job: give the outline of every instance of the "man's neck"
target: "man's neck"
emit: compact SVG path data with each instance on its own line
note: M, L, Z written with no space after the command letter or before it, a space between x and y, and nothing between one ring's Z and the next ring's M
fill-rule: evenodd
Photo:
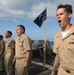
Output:
M12 37L7 37L7 39L11 38Z
M62 32L65 32L71 29L72 25L73 24L69 24L64 28L62 28Z
M19 36L20 38L23 34L23 33Z

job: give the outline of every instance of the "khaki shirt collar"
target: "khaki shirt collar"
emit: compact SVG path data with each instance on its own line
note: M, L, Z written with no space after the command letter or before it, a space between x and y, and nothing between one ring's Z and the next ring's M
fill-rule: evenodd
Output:
M65 38L72 34L74 34L74 26L72 24L72 27L70 31L66 36ZM59 37L63 38L62 35L62 31L60 31L57 36L57 39Z
M67 34L65 38L71 35L72 34L74 34L74 26L71 27L73 28L71 28L69 33Z
M12 39L12 38L11 37L6 40L9 41Z
M19 38L18 36L18 40L19 40L24 37L25 34L22 34Z
M73 34L74 32L74 27L73 25L69 33L69 34Z
M62 38L61 30L56 37L58 38L58 37Z
M21 38L25 35L23 33L19 38Z

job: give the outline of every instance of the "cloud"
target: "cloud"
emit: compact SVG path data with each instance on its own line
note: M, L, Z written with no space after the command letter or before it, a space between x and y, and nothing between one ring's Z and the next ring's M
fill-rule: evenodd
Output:
M0 19L4 19L2 20L7 19L7 20L10 19L16 19L20 18L32 20L36 18L44 9L46 6L47 8L47 14L48 18L51 17L55 17L56 15L56 9L58 5L62 3L65 4L69 3L70 4L74 7L74 3L73 5L74 1L74 0L51 0L53 1L49 0L46 1L44 0L39 1L41 0L18 0L20 1L16 0L12 1L14 0L0 0ZM73 9L74 11L74 8Z

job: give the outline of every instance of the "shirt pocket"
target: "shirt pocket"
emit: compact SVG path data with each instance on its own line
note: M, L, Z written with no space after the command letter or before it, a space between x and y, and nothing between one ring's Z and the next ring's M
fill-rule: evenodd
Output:
M19 45L19 47L23 47L23 43L19 43L18 47Z
M74 57L74 46L73 45L69 45L71 46L68 46L68 48L67 52L70 57Z
M24 47L23 48L23 43L21 43L23 42L19 43L19 48L21 56L22 55L26 53L26 51Z

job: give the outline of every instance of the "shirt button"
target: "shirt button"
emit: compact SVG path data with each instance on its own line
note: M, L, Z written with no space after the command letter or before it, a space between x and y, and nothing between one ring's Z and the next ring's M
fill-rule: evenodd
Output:
M64 54L63 56L65 56Z

